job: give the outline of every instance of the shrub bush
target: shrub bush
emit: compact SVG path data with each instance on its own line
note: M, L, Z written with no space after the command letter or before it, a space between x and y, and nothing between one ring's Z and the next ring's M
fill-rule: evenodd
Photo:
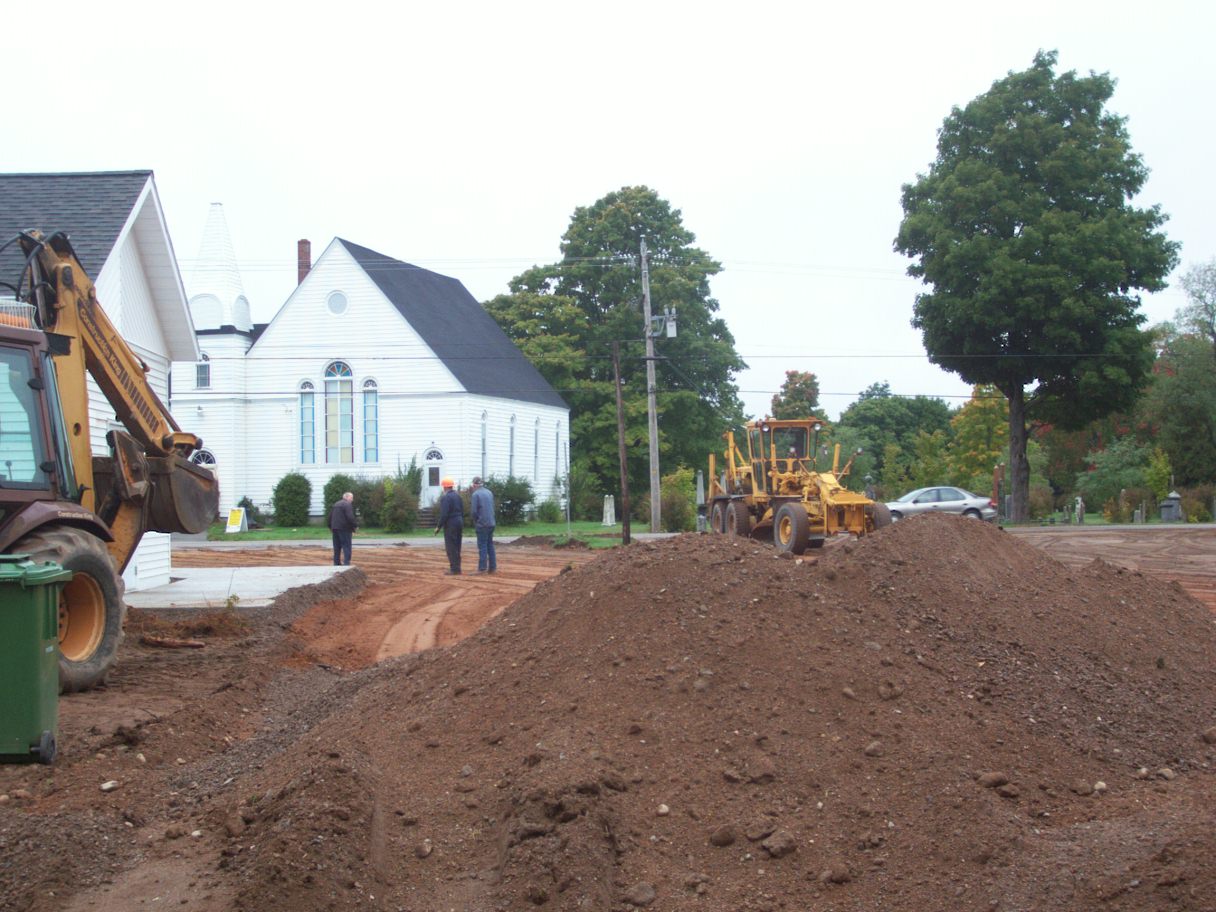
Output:
M323 519L327 522L333 506L347 492L354 492L356 485L356 479L344 473L337 473L329 478L323 489L323 496L322 513ZM356 499L356 509L361 505Z
M1155 509L1156 502L1151 490L1146 487L1131 487L1123 490L1115 497L1107 501L1103 507L1103 516L1108 522L1120 524L1132 523L1135 513L1143 505L1146 511L1146 518L1152 516Z
M1054 508L1054 499L1050 486L1045 484L1031 484L1029 492L1029 516L1034 519L1041 519L1050 515Z
M1186 522L1210 522L1213 518L1212 510L1213 502L1213 497L1216 493L1216 487L1209 484L1180 489L1176 492L1180 495L1183 514Z
M267 525L269 518L264 510L260 508L246 495L241 498L236 505L239 507L245 509L247 521L250 527L261 526Z
M555 480L556 485L570 504L572 518L578 520L596 520L602 517L602 499L605 492L597 490L594 477L583 460L576 460L570 469L569 476L559 475Z
M383 527L383 512L387 497L386 487L388 480L384 478L371 478L359 477L354 480L353 486L350 490L355 494L355 505L359 516L360 526L371 527Z
M491 476L484 480L484 484L491 492L495 498L496 521L500 524L509 526L524 523L526 510L533 502L535 497L531 484L527 479L514 476L501 477Z
M541 522L548 523L554 523L561 522L564 517L561 504L556 498L549 498L538 505L536 509L536 519Z
M411 459L409 466L403 469L399 463L396 473L391 479L393 485L403 485L417 496L421 490L423 469L418 465L416 457Z
M394 478L381 487L385 492L385 498L381 512L381 524L387 532L404 533L411 531L416 527L418 516L418 495L406 485L397 482Z
M311 482L301 473L288 473L275 485L272 495L272 506L275 525L281 527L303 526L308 524L311 495Z
M681 532L694 530L696 520L695 497L695 471L687 467L681 467L674 472L661 478L660 489L661 525L665 532Z

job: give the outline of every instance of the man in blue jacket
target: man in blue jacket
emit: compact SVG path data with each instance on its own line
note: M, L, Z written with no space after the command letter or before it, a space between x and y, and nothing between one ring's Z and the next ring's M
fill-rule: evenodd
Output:
M482 479L478 476L472 479L471 512L476 532L479 553L478 568L479 573L485 572L492 573L496 572L496 557L493 537L495 529L494 500L491 490L483 486Z
M454 481L446 477L441 482L444 492L439 501L440 510L435 534L442 530L444 534L445 548L450 566L447 575L461 575L461 543L463 531L463 503L461 497L454 489Z

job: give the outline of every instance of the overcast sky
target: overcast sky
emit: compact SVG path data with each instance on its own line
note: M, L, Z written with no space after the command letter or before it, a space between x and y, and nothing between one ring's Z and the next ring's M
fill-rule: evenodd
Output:
M384 4L138 3L68 2L53 8L18 3L6 12L3 171L153 170L182 271L193 265L210 202L222 202L255 321L269 320L295 285L296 240L308 237L317 256L334 236L461 279L479 301L505 291L507 280L533 264L554 262L573 211L625 185L647 184L682 212L684 224L725 268L711 286L748 368L738 379L747 411L762 415L788 369L811 370L820 378L821 402L833 418L872 382L887 381L896 394L940 396L957 405L969 391L958 378L930 365L909 316L918 287L891 246L901 217L900 187L930 166L941 120L1010 71L1026 69L1038 48L1059 50L1059 70L1108 72L1119 81L1109 109L1127 117L1132 144L1152 171L1140 205L1160 204L1171 217L1165 231L1182 245L1182 268L1216 256L1216 182L1212 178L1216 69L1209 61L1216 6L1191 2L882 3L540 3ZM1150 323L1170 318L1185 299L1175 284L1143 304Z

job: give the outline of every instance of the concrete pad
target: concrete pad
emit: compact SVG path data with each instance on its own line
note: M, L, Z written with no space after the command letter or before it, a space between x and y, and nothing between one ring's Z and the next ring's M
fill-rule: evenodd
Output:
M174 568L171 573L173 581L166 585L144 590L127 592L124 599L132 607L146 610L169 609L220 609L226 607L231 596L237 596L236 606L243 609L268 607L276 597L287 590L301 586L321 583L353 568L332 566L288 566L283 567L195 568Z

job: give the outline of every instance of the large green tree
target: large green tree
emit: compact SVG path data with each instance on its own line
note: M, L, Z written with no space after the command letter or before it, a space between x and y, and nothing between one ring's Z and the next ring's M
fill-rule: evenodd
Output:
M928 172L902 188L903 219L894 247L916 261L907 270L932 288L916 298L912 325L921 330L930 359L971 384L994 384L1009 400L1009 462L1013 520L1028 516L1027 428L1042 420L1070 428L1133 404L1153 361L1149 335L1142 331L1137 290L1158 290L1177 261L1177 246L1158 230L1167 219L1157 206L1141 209L1130 205L1149 173L1138 155L1132 153L1124 119L1105 110L1116 84L1108 74L1055 73L1056 53L1038 52L1030 69L1008 75L961 109L954 108L939 131L936 158Z
M1213 358L1212 341L1199 333L1167 334L1153 373L1153 381L1141 403L1140 414L1154 433L1144 435L1164 449L1173 468L1177 485L1196 485L1216 481L1216 362Z
M838 433L848 430L856 433L850 440L876 456L874 470L882 475L884 483L897 476L898 472L889 471L885 463L889 453L901 454L902 461L906 463L914 457L916 435L921 432L931 435L940 430L948 437L950 433L951 409L943 400L925 396L906 397L894 396L887 383L876 383L867 388L842 414L834 430Z
M1177 312L1176 318L1183 329L1206 339L1216 355L1216 258L1203 263L1191 266L1181 277L1180 284L1188 298L1188 304Z
M950 476L954 484L976 492L986 492L992 489L995 466L1001 462L1002 455L1007 452L1008 412L1007 401L992 386L980 386L974 387L971 399L961 407L951 420L953 432L948 461Z
M645 186L616 190L589 206L577 208L562 239L560 262L531 268L509 282L509 292L485 303L486 309L570 404L572 445L576 466L592 478L601 493L618 490L619 470L612 354L613 341L619 343L626 424L627 459L632 492L644 492L648 485L648 444L640 245L644 238L648 249L652 311L676 310L677 337L656 339L656 377L662 470L667 474L681 465L702 467L709 452L721 449L721 433L743 421L734 375L744 367L725 322L717 316L718 302L711 296L709 281L722 267L695 244L695 235L683 225L680 212Z
M780 391L771 398L771 417L778 419L798 419L816 417L826 420L826 413L819 406L819 383L815 374L811 372L788 370Z

